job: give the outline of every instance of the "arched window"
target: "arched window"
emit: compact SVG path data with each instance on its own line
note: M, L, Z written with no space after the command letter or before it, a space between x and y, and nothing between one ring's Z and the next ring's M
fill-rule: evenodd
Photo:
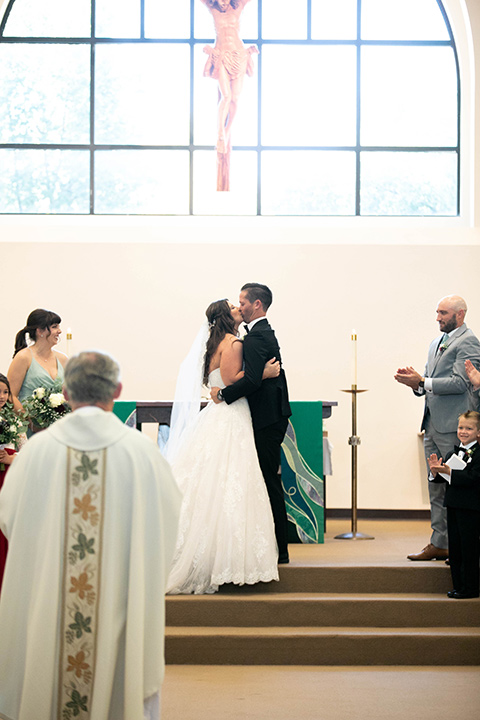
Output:
M460 94L457 56L450 25L439 0L251 0L242 12L242 39L258 46L254 76L245 79L233 132L230 192L216 192L216 81L203 77L204 46L213 43L213 23L207 8L197 0L9 0L0 28L0 213L206 215L385 216L456 216L459 211L459 146Z

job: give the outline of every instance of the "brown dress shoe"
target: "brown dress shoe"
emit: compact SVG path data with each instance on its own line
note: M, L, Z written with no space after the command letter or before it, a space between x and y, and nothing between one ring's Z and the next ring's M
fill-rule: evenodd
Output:
M420 553L416 554L408 555L407 558L411 560L417 561L442 560L446 560L448 557L448 550L439 548L429 543Z

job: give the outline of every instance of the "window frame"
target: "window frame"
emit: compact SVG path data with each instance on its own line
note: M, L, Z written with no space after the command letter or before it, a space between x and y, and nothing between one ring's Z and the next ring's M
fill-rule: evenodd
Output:
M258 143L254 145L234 145L234 149L257 152L257 197L255 217L334 218L403 218L454 219L461 216L461 149L462 145L461 128L461 81L458 54L450 22L442 0L437 0L438 7L443 17L449 40L366 40L361 37L361 10L362 0L357 0L357 38L347 40L328 40L312 39L312 0L307 0L307 38L303 40L270 39L262 37L262 0L258 0L258 38L242 38L246 44L256 44L260 51L256 63L256 73L258 77L258 104L257 133ZM145 0L138 0L140 12L140 33L138 38L95 38L95 10L96 0L91 0L91 37L3 37L11 10L16 0L8 0L0 21L0 43L47 44L85 44L90 46L90 138L88 144L52 144L1 143L0 149L77 150L88 151L90 179L89 196L89 212L81 215L98 217L132 215L162 217L165 213L95 213L95 153L99 151L120 150L189 150L189 183L188 216L201 217L206 216L194 212L193 164L195 150L214 150L214 145L194 145L194 65L195 47L200 44L213 43L215 37L194 37L195 9L199 0L190 0L190 36L186 38L145 38ZM181 44L189 46L190 58L190 108L189 141L187 145L148 145L95 143L95 49L97 45L112 44L145 44ZM419 146L370 146L360 144L361 104L361 74L362 48L370 46L399 47L420 46L451 47L454 55L457 85L457 144L449 147ZM314 45L318 46L339 45L355 46L356 53L356 143L350 146L277 146L262 144L261 139L262 107L262 48L269 45ZM441 215L369 215L361 213L361 152L401 152L405 153L454 152L457 156L457 182L456 213ZM288 152L294 150L310 152L325 151L350 151L355 153L355 213L350 215L267 215L262 212L262 154L272 151L283 151ZM47 213L21 213L25 215L42 215ZM53 213L57 215L71 215L67 213ZM0 213L5 217L13 213Z

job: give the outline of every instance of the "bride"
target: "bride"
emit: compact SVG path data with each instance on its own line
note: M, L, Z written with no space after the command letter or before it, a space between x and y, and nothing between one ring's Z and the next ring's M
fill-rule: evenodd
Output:
M214 593L223 583L248 584L278 580L277 551L272 514L266 488L257 457L248 402L244 397L229 405L210 403L199 413L202 384L224 387L242 377L243 346L236 333L242 320L239 309L225 299L212 303L206 310L207 320L180 370L167 453L176 479L183 493L183 499L176 550L167 586L167 594ZM264 378L276 376L279 369L270 361L264 370Z

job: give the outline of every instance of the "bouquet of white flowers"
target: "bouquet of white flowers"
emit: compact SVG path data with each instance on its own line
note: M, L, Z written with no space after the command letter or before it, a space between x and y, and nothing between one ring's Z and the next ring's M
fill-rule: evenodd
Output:
M35 430L47 428L53 423L67 413L71 412L71 408L66 401L60 384L56 383L52 388L38 387L33 392L23 403L24 408L27 418Z
M6 403L0 410L0 449L12 444L17 451L21 440L21 436L25 433L28 426L28 421L24 415L20 416L16 414L11 403ZM0 471L5 469L4 464L0 462Z

